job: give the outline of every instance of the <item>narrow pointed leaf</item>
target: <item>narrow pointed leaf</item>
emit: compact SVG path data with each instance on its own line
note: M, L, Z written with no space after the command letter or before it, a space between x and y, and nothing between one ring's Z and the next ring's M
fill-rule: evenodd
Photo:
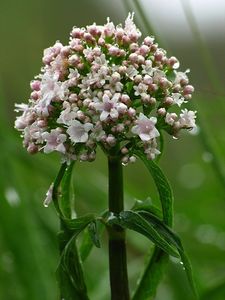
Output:
M70 298L67 299L88 300L86 284L85 283L83 271L82 266L76 245L76 238L78 234L78 231L77 233L73 235L73 236L66 245L66 246L61 256L60 263L58 267L57 272L59 275L63 275L63 278L60 278L61 285L61 287L63 283L70 287L70 289L74 290L75 292L73 297L67 291L63 289L63 291L67 294L63 294L63 299L67 300L66 296ZM62 280L65 279L65 281Z
M89 255L93 247L93 242L90 235L88 228L86 228L83 234L81 243L80 248L79 250L82 262L84 262ZM99 221L106 219L108 215L108 211L104 211L100 216L101 217L97 220L98 224L98 234L99 236L102 234L104 227L105 229L105 224L102 224L105 222Z
M166 177L160 167L153 161L146 158L145 154L140 151L135 151L135 153L143 162L147 168L151 175L156 185L160 199L162 208L164 222L169 226L171 227L173 222L173 195L172 190L168 181Z
M153 205L150 198L147 198L147 199L143 201L141 200L136 200L135 204L134 205L131 209L133 211L148 211L154 215L159 216L157 217L162 218L162 213L159 208Z
M159 283L163 274L165 267L168 261L168 255L163 251L159 248L156 247L145 268L142 275L138 281L138 285L136 290L133 295L132 300L146 300L154 296L155 296L156 290ZM166 177L160 168L156 163L152 161L147 159L145 155L140 151L138 150L134 153L141 159L151 175L157 188L161 204L163 216L163 220L167 226L172 226L173 220L173 194L169 183Z
M88 224L94 220L95 220L95 216L92 214L87 214L87 215L80 217L72 219L65 219L67 218L62 219L67 229L68 229L74 233L72 234L79 234Z
M174 232L166 225L155 215L154 214L147 211L139 211L139 214L147 221L156 229L159 231L168 242L173 244L177 249L180 255L181 261L183 262L183 266L185 270L189 283L195 296L197 297L197 293L195 285L193 278L192 269L190 262L185 252L181 241L178 235Z
M66 163L63 163L60 168L58 173L53 184L53 186L52 197L55 208L59 216L62 216L61 210L60 210L58 198L59 190L60 185L64 175L66 171L67 165Z
M111 219L110 223L116 224L121 226L121 227L130 229L140 233L145 236L152 241L156 245L164 251L169 254L176 257L180 257L179 256L172 244L168 243L160 233L150 224L137 212L129 211L124 211L120 213L119 218L115 218Z
M70 164L66 169L64 175L62 179L61 186L61 194L59 204L60 210L61 208L62 213L65 217L70 218L71 216L72 207L71 202L72 198L71 191L71 180L74 163L74 161L70 163Z
M70 300L74 299L81 300L88 300L86 284L85 283L81 261L79 255L75 241L78 235L93 219L93 217L88 216L71 220L69 219L71 215L70 195L69 191L70 189L72 169L72 165L68 166L65 162L61 167L54 183L53 188L53 199L55 207L60 218L61 227L61 231L59 235L59 245L61 257L60 258L60 262L56 272L59 281L61 296L60 294L61 299ZM64 203L58 203L61 199Z

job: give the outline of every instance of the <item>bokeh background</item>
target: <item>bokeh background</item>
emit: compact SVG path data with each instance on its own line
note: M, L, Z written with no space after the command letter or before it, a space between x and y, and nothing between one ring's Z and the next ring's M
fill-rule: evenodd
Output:
M53 180L60 165L60 158L56 155L28 155L23 148L19 134L13 129L15 116L14 103L26 102L29 96L29 82L40 71L42 51L58 40L67 44L70 29L74 26L83 26L94 23L104 24L108 16L117 24L123 22L129 11L135 11L135 20L144 35L155 35L161 47L167 49L170 55L177 56L181 63L181 70L191 69L190 78L196 90L191 106L193 110L198 110L198 122L199 128L195 134L183 134L179 139L166 142L166 149L160 164L171 181L175 196L175 229L180 234L193 265L194 273L201 299L225 300L225 133L225 2L221 0L141 0L133 1L116 0L112 1L100 0L95 1L89 0L76 1L44 0L35 1L27 0L0 0L0 99L1 103L0 118L0 299L11 300L54 300L58 295L55 273L58 258L56 234L58 230L58 221L52 205L47 210L42 204L46 191ZM105 209L107 201L107 177L106 160L100 152L95 163L78 163L75 168L73 185L76 193L76 207L79 214L92 211L97 213ZM93 250L84 267L91 299L105 300L109 299L106 237L104 237L102 248ZM126 207L130 207L135 199L144 199L150 196L157 204L157 195L152 181L141 163L124 167ZM192 299L183 270L178 262L171 261L156 296L156 300L188 300ZM128 234L129 272L132 289L142 269L146 254L152 246L146 239L133 234Z

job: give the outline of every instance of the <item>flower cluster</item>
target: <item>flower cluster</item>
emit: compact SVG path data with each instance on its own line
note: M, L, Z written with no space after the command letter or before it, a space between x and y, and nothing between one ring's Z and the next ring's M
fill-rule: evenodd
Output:
M104 26L93 25L82 28L73 27L68 45L64 46L58 41L51 47L44 50L43 61L44 65L39 75L31 83L32 90L28 104L16 105L16 110L23 112L15 121L15 128L21 131L24 141L24 145L29 153L35 153L39 151L46 153L57 151L61 153L65 160L74 160L91 161L95 159L97 144L108 154L112 148L118 147L124 164L136 160L132 153L136 149L142 149L148 159L154 159L160 152L158 141L163 130L176 137L181 128L189 129L195 126L195 112L180 108L191 98L194 88L189 83L187 72L178 72L179 62L175 57L168 57L166 51L158 47L153 37L147 36L138 44L141 34L133 21L133 14L129 14L125 22L125 26L116 26L108 19Z

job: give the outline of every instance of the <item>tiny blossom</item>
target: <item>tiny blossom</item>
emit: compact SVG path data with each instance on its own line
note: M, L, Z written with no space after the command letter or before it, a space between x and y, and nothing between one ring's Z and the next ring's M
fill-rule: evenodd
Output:
M184 72L178 70L179 62L174 56L169 57L164 49L160 48L153 37L147 36L141 41L141 33L134 23L134 14L129 13L124 26L120 24L115 26L109 18L104 26L93 24L84 28L73 27L68 45L64 45L58 41L52 46L46 49L43 54L41 73L30 82L31 92L28 104L17 104L15 110L20 114L16 119L14 127L22 133L24 147L32 154L39 152L49 153L55 151L60 153L63 161L79 160L84 161L93 161L96 156L96 149L99 145L106 153L114 147L118 150L123 164L135 162L135 150L142 150L148 159L153 159L160 154L160 136L163 130L171 135L176 136L182 128L187 129L195 127L196 112L185 109L185 103L191 99L194 88L189 83L188 75L189 69Z
M74 120L68 128L66 132L69 134L70 140L74 143L83 143L87 142L88 138L88 132L93 128L93 124L89 123L83 124L80 122L76 120Z
M148 141L159 136L160 135L158 130L155 127L157 120L155 117L148 118L142 113L140 113L139 117L138 117L136 122L137 124L136 126L132 127L131 131L135 134L139 135L142 141Z
M65 153L65 147L63 143L66 141L66 135L61 133L61 130L58 128L54 129L52 129L50 133L48 132L44 132L42 135L43 140L47 143L46 144L43 149L45 153L49 153L53 151L57 151L63 153Z
M195 122L196 116L196 111L189 111L186 109L184 109L180 115L180 120L179 118L180 126L183 127L190 128L194 128L196 126Z

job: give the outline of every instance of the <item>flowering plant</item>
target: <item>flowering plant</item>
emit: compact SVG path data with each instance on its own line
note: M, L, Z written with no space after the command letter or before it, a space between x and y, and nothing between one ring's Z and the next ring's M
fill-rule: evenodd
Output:
M182 108L191 98L194 89L189 83L187 72L178 72L179 62L175 57L168 57L166 51L158 47L153 37L147 36L140 44L141 33L133 21L133 14L129 14L125 22L125 26L115 26L109 19L104 26L93 25L82 28L73 27L68 45L64 46L58 41L51 47L44 51L43 61L44 65L40 73L31 83L32 90L28 104L17 104L15 110L23 112L15 121L15 128L21 131L24 145L30 154L40 151L46 153L56 151L62 154L62 165L54 183L50 187L45 200L46 207L53 200L61 221L62 237L60 244L61 259L58 271L62 299L88 299L79 256L75 241L79 233L88 226L92 242L99 247L99 223L106 225L109 236L110 281L112 299L129 299L129 293L126 266L125 229L135 230L149 238L157 246L154 253L134 295L134 299L146 299L155 293L157 280L146 290L146 274L157 273L155 266L164 264L168 255L179 256L185 265L189 280L193 286L190 266L179 239L169 227L172 226L172 193L166 178L159 167L153 160L161 155L163 143L162 130L176 138L181 129L190 129L195 127L196 112ZM108 158L109 176L109 211L99 217L87 216L72 219L72 209L68 191L74 161L95 161L97 145L101 148ZM147 167L156 183L161 201L163 215L162 219L154 210L152 204L138 203L129 211L123 211L123 197L122 166L135 161L138 156Z

